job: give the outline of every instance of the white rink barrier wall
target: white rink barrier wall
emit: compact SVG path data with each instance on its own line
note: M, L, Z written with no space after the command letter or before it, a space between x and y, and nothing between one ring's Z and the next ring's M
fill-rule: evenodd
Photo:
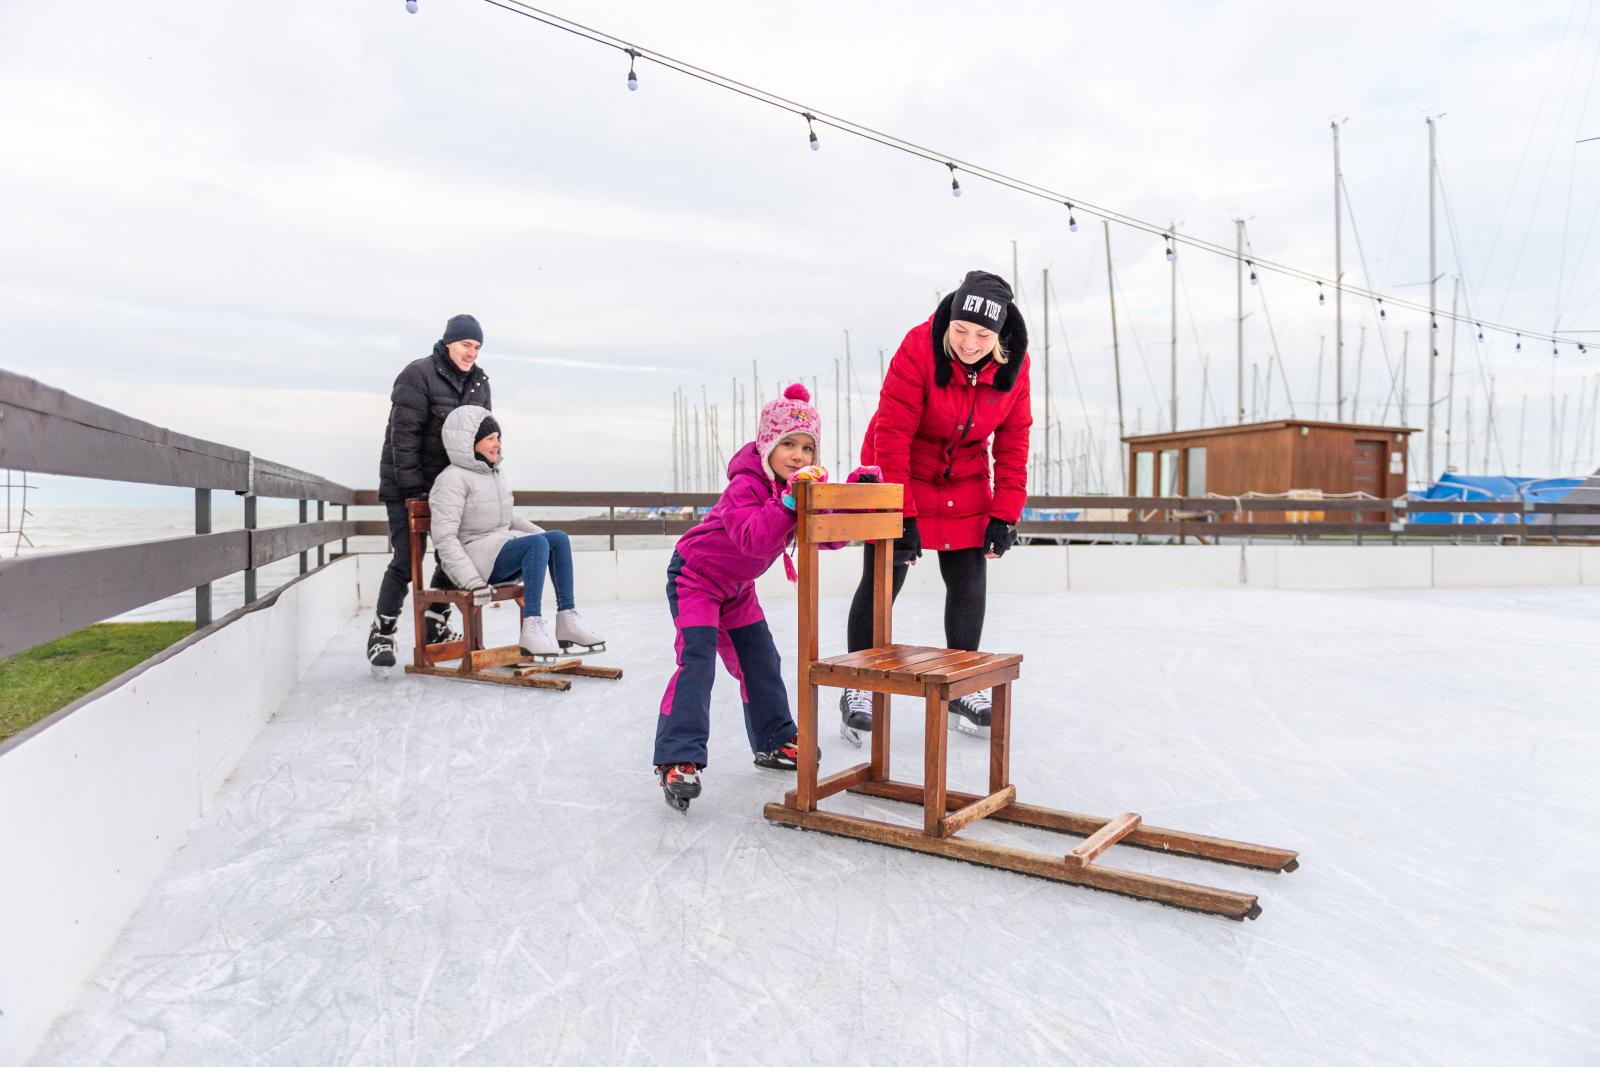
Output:
M105 687L0 749L0 1020L0 1064L23 1064L64 1005L69 1004L196 822L206 814L218 788L324 646L358 612L357 558L346 557L297 580L253 608L236 612L163 660L159 658L119 687Z
M988 585L995 592L1104 591L1239 587L1298 589L1332 589L1567 586L1600 585L1600 547L1576 546L1415 545L1162 545L1114 546L1023 546L990 563ZM671 554L670 548L574 552L575 583L578 605L613 600L665 599L665 573ZM826 597L850 596L860 580L862 549L853 547L822 555L821 594ZM905 592L933 594L942 590L936 557L930 552L909 573ZM361 606L371 608L387 555L360 555ZM785 580L782 566L776 563L756 584L762 599L793 598L795 588ZM546 609L553 605L553 591L546 587Z

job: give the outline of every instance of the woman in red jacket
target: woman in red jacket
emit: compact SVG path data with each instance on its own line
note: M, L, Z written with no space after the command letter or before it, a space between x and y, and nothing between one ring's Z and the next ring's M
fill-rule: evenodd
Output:
M1026 327L1007 282L994 274L973 270L925 323L910 329L888 367L878 406L862 445L862 463L880 466L884 481L906 485L904 534L895 544L893 590L897 597L908 570L926 548L936 551L946 590L945 629L948 648L978 650L986 603L986 561L1003 555L1010 546L1025 500L1031 424ZM870 548L849 615L848 641L851 652L872 646L872 556ZM871 730L871 694L848 689L841 698L842 736L859 746L861 730ZM990 715L990 694L981 691L951 702L952 724L968 732L987 733Z

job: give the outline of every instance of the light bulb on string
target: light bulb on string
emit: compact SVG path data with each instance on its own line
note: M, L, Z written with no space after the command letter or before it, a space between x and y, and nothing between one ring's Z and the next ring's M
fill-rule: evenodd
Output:
M807 120L809 139L809 146L812 151L818 151L820 147L819 140L812 125L814 117L811 113L803 113L803 117Z
M959 198L961 195L961 188L958 180L956 176L956 168L954 163L946 163L951 173L951 193L953 197Z
M1066 202L1069 212L1069 216L1068 223L1070 232L1076 232L1078 227L1073 210L1073 206L1070 202Z
M405 0L405 6L408 13L412 14L416 14L418 9L418 0Z
M1386 310L1383 306L1383 301L1381 297L1377 299L1380 321L1386 321Z
M1522 345L1520 333L1516 333L1516 338L1515 351L1520 352L1522 349Z
M1171 262L1175 260L1175 252L1172 241L1172 238L1169 236L1165 238L1166 243L1165 248L1165 257L1167 261Z
M1477 331L1477 341L1481 343L1486 339L1481 324L1475 324Z
M638 80L634 65L637 58L641 57L641 53L631 47L624 50L630 56L630 65L627 77L627 87L629 91L637 91L638 87Z
M1319 306L1325 306L1325 295L1322 284L1319 280L1317 284L1318 290L1318 302Z
M1439 327L1437 318L1432 316L1431 323L1431 327L1433 331L1437 331Z
M1252 261L1248 259L1245 261L1250 270L1249 279L1251 285L1258 285L1258 278Z

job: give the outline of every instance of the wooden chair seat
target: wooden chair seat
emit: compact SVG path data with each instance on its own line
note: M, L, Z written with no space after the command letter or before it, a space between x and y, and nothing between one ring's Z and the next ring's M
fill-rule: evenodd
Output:
M981 682L975 688L984 688L1017 678L1019 666L1023 658L1020 654L999 654L910 645L890 644L885 646L815 661L810 672L815 684L880 692L903 691L904 686L913 686L918 694L924 685L947 685L976 680Z

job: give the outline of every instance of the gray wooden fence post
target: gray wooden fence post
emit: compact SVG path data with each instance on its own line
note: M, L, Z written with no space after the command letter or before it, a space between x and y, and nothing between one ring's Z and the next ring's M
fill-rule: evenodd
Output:
M341 504L341 522L348 522L348 511L349 505L345 504ZM341 555L348 555L349 551L348 546L348 537L341 539Z
M197 630L209 626L213 618L212 588L209 582L197 586L195 590L195 626ZM212 533L211 491L207 489L195 489L195 531L196 535Z
M254 564L254 538L252 533L250 540L250 556L249 563L244 573L245 586L244 603L248 605L257 599L257 574ZM244 497L244 527L246 531L255 531L257 524L257 498L252 492Z
M301 498L298 503L298 520L300 524L305 524L308 520L308 501ZM299 573L304 576L308 571L308 554L305 550L299 553Z
M325 563L325 544L319 544L317 548L317 564L320 569ZM319 522L323 521L325 517L325 502L320 500L317 503L317 518Z

